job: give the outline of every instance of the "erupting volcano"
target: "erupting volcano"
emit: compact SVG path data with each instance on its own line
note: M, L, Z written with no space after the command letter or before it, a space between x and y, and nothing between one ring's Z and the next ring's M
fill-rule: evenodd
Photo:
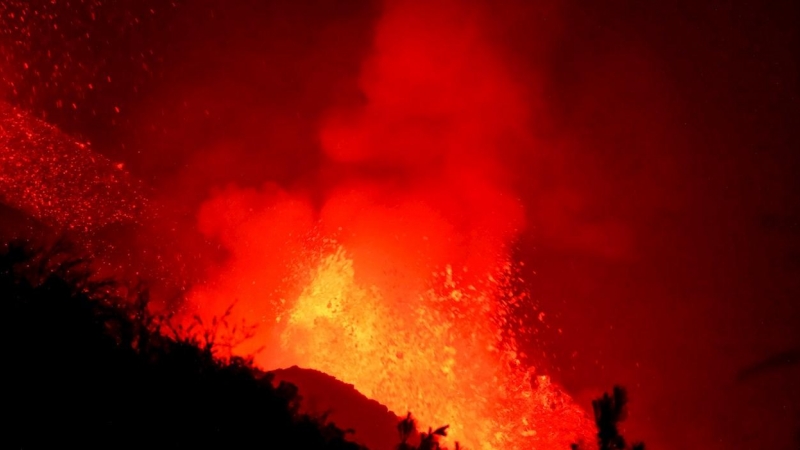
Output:
M203 204L198 215L200 232L226 249L228 257L192 288L174 320L187 324L222 317L249 325L253 335L237 336L233 354L252 357L265 370L295 365L321 370L349 384L401 415L410 410L425 428L448 424L451 437L470 448L566 448L570 443L591 438L591 426L585 413L544 374L537 373L516 342L532 337L530 322L540 313L525 291L522 267L512 259L513 244L524 225L522 206L515 196L509 171L503 168L504 156L518 150L529 139L523 129L532 111L519 99L523 95L482 33L479 11L451 1L423 3L391 1L384 5L371 52L360 68L358 96L326 111L318 138L328 161L316 176L323 189L315 194L304 189L287 190L271 183L257 189L228 186ZM93 231L114 223L137 222L145 201L122 168L13 108L3 106L3 196L13 205L55 226Z
M796 27L786 5L757 7L751 2L614 3L595 6L573 1L336 0L119 0L0 0L0 238L62 243L89 261L97 279L113 279L123 298L144 285L158 335L195 344L218 332L212 355L241 366L259 383L297 376L322 390L332 386L367 403L381 427L410 412L423 431L449 425L443 444L474 449L567 449L574 442L596 443L598 434L587 408L601 390L617 383L629 389L637 407L625 432L665 448L753 448L754 442L787 443L791 437L770 430L797 428L788 387L796 366L796 302L771 300L797 297L797 129ZM332 408L331 421L347 404L324 405L308 395L306 407ZM385 445L398 443L391 428ZM18 289L8 270L3 279ZM761 405L739 412L740 404Z
M377 28L373 53L362 66L359 80L364 100L329 111L321 133L322 146L331 160L332 184L318 209L301 193L286 192L272 185L258 191L229 188L204 205L200 215L200 229L221 242L232 253L220 276L190 293L187 310L206 321L223 314L232 299L238 300L232 316L260 324L254 338L234 350L247 354L268 341L281 344L256 355L256 361L265 368L295 365L323 370L400 413L411 411L425 427L449 424L451 435L469 448L558 448L591 435L591 426L584 413L544 375L536 374L515 341L533 336L527 324L539 313L521 288L520 268L512 260L512 244L523 226L523 212L501 163L503 156L527 137L520 132L529 112L518 99L521 94L483 39L476 15L455 2L389 2Z
M525 291L522 267L512 259L513 242L524 227L522 204L516 199L503 156L519 150L528 138L523 129L532 111L520 100L522 94L482 33L479 11L449 0L426 3L390 1L385 5L375 32L373 48L361 67L358 84L360 95L327 111L321 123L320 142L328 161L317 176L323 195L268 184L259 189L227 187L202 204L199 215L199 231L228 250L227 259L192 288L176 317L185 324L222 317L249 325L254 332L232 349L233 354L254 357L260 368L273 369L295 365L321 370L349 384L401 415L410 410L425 428L448 424L451 437L470 448L566 448L570 443L592 438L587 415L544 374L537 373L516 343L532 336L530 324L539 313ZM145 202L121 169L50 128L6 106L3 111L3 194L12 204L49 223L68 228L100 229L113 222L133 222ZM112 192L92 185L114 185Z

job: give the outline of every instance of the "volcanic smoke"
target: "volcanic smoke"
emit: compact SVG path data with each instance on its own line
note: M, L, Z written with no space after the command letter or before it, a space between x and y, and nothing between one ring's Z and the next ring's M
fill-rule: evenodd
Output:
M528 334L537 310L523 287L522 266L513 260L513 244L525 227L523 206L513 190L508 154L530 140L525 131L531 117L522 87L517 85L483 32L479 8L455 1L442 0L430 2L388 1L376 26L372 50L361 66L358 81L360 95L329 108L320 123L319 142L325 161L312 176L316 189L307 186L287 188L271 181L258 188L230 185L216 190L201 206L196 218L199 231L226 251L226 261L207 268L204 282L193 285L176 317L185 324L222 317L253 326L255 331L231 350L236 355L253 356L257 365L267 370L294 365L325 371L400 415L410 410L424 428L448 425L451 438L470 448L568 448L571 442L592 439L592 425L586 414L544 374L537 372L517 346ZM2 106L2 199L41 219L69 227L99 227L137 219L145 202L123 170L49 127L9 107Z
M625 433L662 448L798 448L798 368L785 358L799 347L800 193L797 1L626 2L445 0L0 0L0 234L41 243L66 233L68 246L97 264L97 278L112 277L122 293L130 281L147 285L151 306L186 328L224 317L238 332L221 339L237 354L295 380L311 411L334 408L330 420L357 431L353 439L397 441L384 406L361 407L348 383L402 417L410 410L422 429L449 424L448 447L457 441L469 448L569 448L570 443L593 432L585 413L555 383L563 385L584 405L614 382L628 387L633 403ZM785 363L751 377L736 377L765 360ZM380 416L373 427L344 422Z
M411 410L425 427L450 424L450 435L469 448L566 448L572 442L592 432L584 413L546 378L523 366L515 338L525 336L524 319L511 314L517 304L529 302L524 293L515 292L519 270L511 258L512 243L524 227L522 206L510 189L502 160L507 145L525 138L521 131L529 119L518 89L482 35L476 12L457 2L388 2L376 30L373 53L363 64L358 81L364 97L359 103L330 109L320 132L321 145L329 160L326 170L338 174L318 208L307 194L287 191L271 184L259 190L228 187L203 204L199 217L200 230L225 245L231 258L207 284L196 287L189 297L187 317L198 314L204 321L222 315L235 298L234 317L259 323L256 336L234 350L248 355L265 343L281 343L256 355L257 364L267 368L295 365L323 370L401 414Z

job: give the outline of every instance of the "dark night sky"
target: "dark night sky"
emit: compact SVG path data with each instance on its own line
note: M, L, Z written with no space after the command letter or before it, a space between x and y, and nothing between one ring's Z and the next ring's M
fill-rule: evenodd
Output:
M562 361L569 361L569 349L577 349L573 372L563 372L570 385L585 386L590 372L601 385L620 382L632 388L631 434L648 436L655 446L699 448L796 448L800 417L797 355L794 365L775 368L737 382L737 371L772 355L800 347L800 212L798 200L799 136L797 6L786 2L758 5L745 2L688 2L643 6L626 1L593 9L569 8L565 26L572 29L553 48L562 75L553 82L565 105L557 119L584 142L572 157L582 160L582 150L592 153L588 167L574 174L597 209L588 214L618 220L627 228L628 243L616 258L539 241L537 285L544 301L562 314L558 324L566 331L558 344Z
M555 2L501 2L482 9L493 44L540 112L531 125L536 148L505 155L503 163L513 168L513 184L526 209L528 227L519 244L519 256L538 273L528 279L546 314L546 347L557 378L582 402L617 383L630 388L631 411L627 434L655 448L797 448L800 443L800 369L797 354L800 344L800 120L798 6L795 2L704 1L642 2L617 0L590 6L567 0ZM89 139L101 153L121 162L169 201L195 207L211 187L233 181L250 186L272 179L284 185L325 189L324 162L316 137L320 115L333 103L358 102L356 75L368 48L378 8L368 2L225 2L224 8L204 0L151 16L146 13L156 0L103 6L108 22L89 22L83 13L57 8L62 38L42 21L29 21L30 40L14 44L20 30L2 33L3 79L15 81L16 93L6 84L4 93L11 102L41 115L68 132ZM39 76L17 69L22 61L48 68L53 58L86 64ZM743 378L738 373L780 353L795 364L767 364ZM81 108L55 108L53 99L74 97ZM0 12L19 5L0 0ZM91 38L80 37L84 26L92 28ZM256 151L264 142L272 151ZM101 84L109 73L115 82ZM143 18L126 29L133 17Z

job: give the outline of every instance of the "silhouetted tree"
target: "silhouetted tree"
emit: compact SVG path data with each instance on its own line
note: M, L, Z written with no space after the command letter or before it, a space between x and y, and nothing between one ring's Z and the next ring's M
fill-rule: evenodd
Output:
M447 435L446 431L449 426L447 425L440 427L435 430L429 428L428 433L424 432L418 433L416 422L413 418L410 411L405 418L398 422L397 428L400 438L401 443L397 446L397 450L438 450L442 449L438 439ZM412 438L419 433L419 446L414 446L408 442ZM456 450L459 450L460 446L457 442L455 445Z
M592 402L593 410L595 421L598 431L598 445L600 450L623 450L627 449L636 450L645 450L644 443L637 443L628 448L624 437L619 433L618 424L627 417L627 411L626 407L628 402L627 393L625 389L619 386L614 386L612 394L604 393L603 396L597 399ZM580 450L579 444L572 444L571 448L574 450Z

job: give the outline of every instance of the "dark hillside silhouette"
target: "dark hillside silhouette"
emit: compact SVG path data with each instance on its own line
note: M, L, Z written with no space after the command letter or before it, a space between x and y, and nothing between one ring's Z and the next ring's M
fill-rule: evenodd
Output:
M18 245L8 245L0 251L0 276L3 377L2 395L3 439L6 448L44 448L63 447L86 448L234 448L241 447L358 449L357 445L344 440L345 433L332 425L298 412L299 398L295 387L285 382L273 387L270 375L258 381L247 363L239 359L222 362L213 358L210 349L197 348L196 343L168 338L150 330L140 312L121 309L102 299L102 284L91 285L80 274L79 263L62 263L59 270L48 273L30 252ZM91 289L97 289L98 299L90 300Z
M303 397L301 412L307 412L313 415L328 413L328 418L339 427L345 429L354 429L355 433L350 436L351 439L374 450L387 450L394 449L398 442L396 427L400 417L380 403L365 396L354 387L320 371L293 366L293 367L273 371L274 376L273 383L286 381L298 387L300 393Z
M209 337L194 339L159 333L157 320L146 312L146 295L126 303L115 297L115 284L91 281L85 264L66 257L57 244L49 252L32 252L23 245L9 244L0 247L0 334L0 348L3 366L2 402L3 432L0 442L9 448L227 448L249 447L358 450L366 448L344 438L355 430L344 431L327 419L336 415L343 426L357 426L355 438L376 448L396 448L402 450L440 450L439 438L446 435L447 426L419 431L410 413L401 420L383 406L361 395L354 388L324 374L296 367L266 374L255 369L242 358L220 359L214 356ZM614 391L593 402L600 450L625 449L644 450L642 443L628 448L616 425L625 418L626 392L617 386ZM284 380L296 381L316 399L302 406L297 386ZM341 405L351 409L338 411L332 405ZM358 415L372 417L364 423Z

